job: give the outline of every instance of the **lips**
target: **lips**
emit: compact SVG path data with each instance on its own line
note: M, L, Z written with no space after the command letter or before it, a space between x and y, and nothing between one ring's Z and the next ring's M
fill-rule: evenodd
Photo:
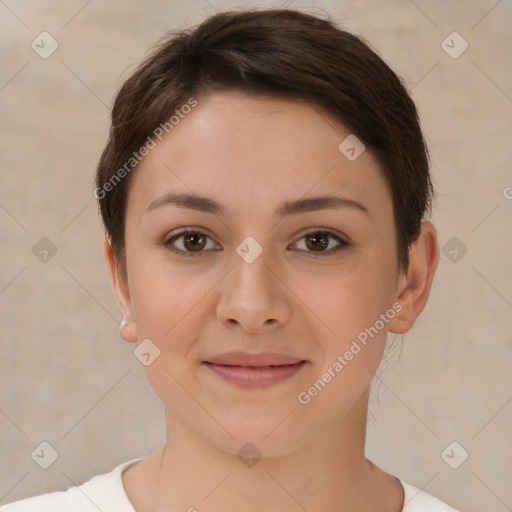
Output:
M251 366L255 367L270 366L289 365L297 363L301 361L301 359L284 354L265 352L266 353L253 354L241 352L228 352L212 358L207 361L213 364L219 365L242 366Z
M277 353L267 353L252 354L241 352L229 352L211 358L203 363L213 372L224 380L240 387L250 388L271 386L283 381L295 375L304 365L306 361L289 355Z

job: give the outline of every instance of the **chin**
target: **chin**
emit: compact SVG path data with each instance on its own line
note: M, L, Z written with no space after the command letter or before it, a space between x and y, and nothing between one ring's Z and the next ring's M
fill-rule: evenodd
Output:
M244 415L244 419L237 421L219 420L232 437L223 430L221 436L212 436L211 429L208 433L209 440L220 448L235 455L242 455L247 451L249 455L253 452L261 457L277 457L289 454L305 443L308 433L304 430L306 425L298 422L290 407L287 413L282 412L288 409L279 409L280 414L265 415L256 413Z

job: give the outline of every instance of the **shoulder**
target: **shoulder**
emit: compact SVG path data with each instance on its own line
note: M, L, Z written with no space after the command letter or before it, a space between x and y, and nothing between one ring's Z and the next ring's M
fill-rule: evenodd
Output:
M401 512L459 512L450 506L431 495L399 479L404 489L404 506Z
M105 512L135 512L124 491L121 476L121 471L138 459L134 460L121 464L109 473L98 475L81 485L72 487L65 491L56 491L20 500L0 507L0 512L70 512L97 512L101 510Z

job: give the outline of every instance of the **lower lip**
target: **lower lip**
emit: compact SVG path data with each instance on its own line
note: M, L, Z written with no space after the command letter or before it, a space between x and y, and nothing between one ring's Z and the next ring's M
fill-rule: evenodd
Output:
M225 380L240 387L249 388L260 388L274 385L287 379L298 373L305 363L304 360L294 364L274 366L250 367L239 366L219 365L211 363L204 363L209 368L218 375Z

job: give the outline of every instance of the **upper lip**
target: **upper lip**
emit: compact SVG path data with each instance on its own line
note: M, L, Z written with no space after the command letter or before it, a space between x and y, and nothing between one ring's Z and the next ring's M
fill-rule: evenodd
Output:
M207 360L205 362L219 365L242 366L269 366L288 365L295 364L302 361L302 359L285 354L279 353L263 352L254 354L238 351L233 351L218 355Z

